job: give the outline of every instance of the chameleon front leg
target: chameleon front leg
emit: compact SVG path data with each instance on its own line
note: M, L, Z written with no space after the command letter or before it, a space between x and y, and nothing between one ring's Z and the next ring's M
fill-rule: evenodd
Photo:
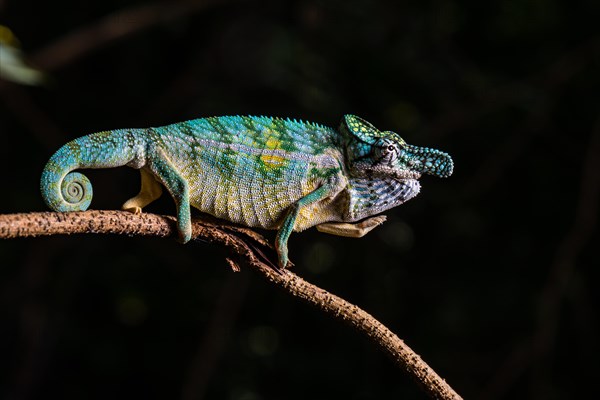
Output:
M152 174L164 185L175 201L177 209L177 218L179 238L182 243L188 242L191 238L192 233L191 222L191 217L188 182L179 172L162 150L158 149L148 155L148 167Z
M332 194L332 187L329 185L324 185L298 200L289 208L281 226L280 227L276 237L275 244L280 268L285 268L288 262L288 250L287 243L295 224L298 215L301 208L316 202L325 198Z
M144 168L140 170L141 178L141 188L139 194L125 202L122 206L122 210L128 211L136 214L140 214L143 208L161 196L162 192L162 186L154 177L151 173Z
M384 214L379 216L371 217L357 223L349 223L333 222L323 223L316 226L318 231L330 234L347 237L359 238L365 235L373 229L386 221L387 218Z

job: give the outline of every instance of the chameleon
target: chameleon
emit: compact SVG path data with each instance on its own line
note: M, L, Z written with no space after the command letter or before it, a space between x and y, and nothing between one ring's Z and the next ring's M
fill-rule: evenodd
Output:
M275 245L279 268L288 266L288 239L293 231L301 231L314 226L321 232L348 237L361 237L385 221L387 217L378 214L404 203L417 195L420 190L419 178L424 174L447 178L453 171L453 160L447 153L434 149L409 145L394 131L381 131L365 120L355 115L344 115L338 130L316 123L288 119L258 116L225 116L195 119L165 126L140 129L120 129L97 132L72 140L60 148L48 161L41 175L41 191L44 202L52 210L61 212L84 211L89 207L93 193L89 178L75 170L85 168L110 168L126 166L141 170L141 188L138 194L124 203L122 209L138 214L146 206L160 197L165 187L176 205L178 237L184 243L191 240L191 207L219 218L250 227L276 230Z

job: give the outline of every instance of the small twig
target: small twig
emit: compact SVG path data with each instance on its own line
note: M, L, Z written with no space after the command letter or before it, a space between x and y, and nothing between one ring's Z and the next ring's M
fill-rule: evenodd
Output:
M47 71L58 69L111 42L145 30L159 24L169 22L190 15L218 3L213 0L183 0L176 2L158 2L140 5L120 10L101 19L92 24L86 25L53 42L44 48L31 55L30 59L34 64Z
M224 229L219 225L204 221L196 220L193 224L193 236L210 242L224 245L236 254L244 263L263 275L266 279L294 296L314 306L329 315L348 324L366 336L396 362L403 370L407 372L430 397L438 399L462 399L446 382L397 336L372 316L360 308L304 280L288 270L283 273L279 273L263 262L253 249L264 244L264 239L251 230L243 228ZM0 215L0 238L34 237L61 234L86 233L136 235L165 237L176 236L176 221L171 217L148 214L136 215L120 211L87 211L68 213L40 212ZM254 241L253 237L260 238L250 245L247 241Z

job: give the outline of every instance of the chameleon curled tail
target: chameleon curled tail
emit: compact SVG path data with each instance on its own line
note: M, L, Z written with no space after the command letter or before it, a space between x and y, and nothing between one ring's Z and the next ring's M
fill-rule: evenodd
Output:
M93 188L88 178L83 174L76 172L70 172L65 175L60 170L56 170L54 165L49 162L44 170L42 175L41 188L44 200L47 206L55 211L63 212L78 211L83 211L87 210L91 202L93 195Z
M80 211L85 211L90 205L93 195L92 185L86 176L78 172L70 172L75 169L80 168L80 164L77 160L77 153L74 149L76 144L71 142L59 149L50 159L43 170L40 185L43 198L47 206L52 210L61 212Z
M71 171L82 168L109 168L126 165L135 158L135 135L133 131L119 131L101 132L85 136L74 140L61 147L50 159L43 170L40 183L41 192L45 203L52 210L61 212L84 211L89 207L93 194L92 186L88 178L80 173Z

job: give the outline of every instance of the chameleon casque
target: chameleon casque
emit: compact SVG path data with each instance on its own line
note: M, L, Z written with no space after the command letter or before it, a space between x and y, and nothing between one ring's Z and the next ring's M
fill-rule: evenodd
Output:
M418 180L424 173L442 177L451 176L454 163L449 155L437 150L407 144L397 133L379 130L365 120L353 115L344 115L339 130L313 123L269 117L228 116L197 119L156 128L109 130L88 135L74 140L61 147L49 160L42 173L41 190L45 202L51 209L62 212L87 210L92 198L92 186L86 176L72 170L83 168L108 168L127 166L141 170L141 189L138 195L125 202L121 208L139 214L144 207L161 196L163 185L176 202L179 237L184 244L192 238L190 206L222 219L252 227L278 230L275 243L280 267L284 268L288 262L288 239L292 231L301 231L314 226L320 231L341 236L360 237L385 221L386 217L375 215L399 205L416 196L421 188Z

